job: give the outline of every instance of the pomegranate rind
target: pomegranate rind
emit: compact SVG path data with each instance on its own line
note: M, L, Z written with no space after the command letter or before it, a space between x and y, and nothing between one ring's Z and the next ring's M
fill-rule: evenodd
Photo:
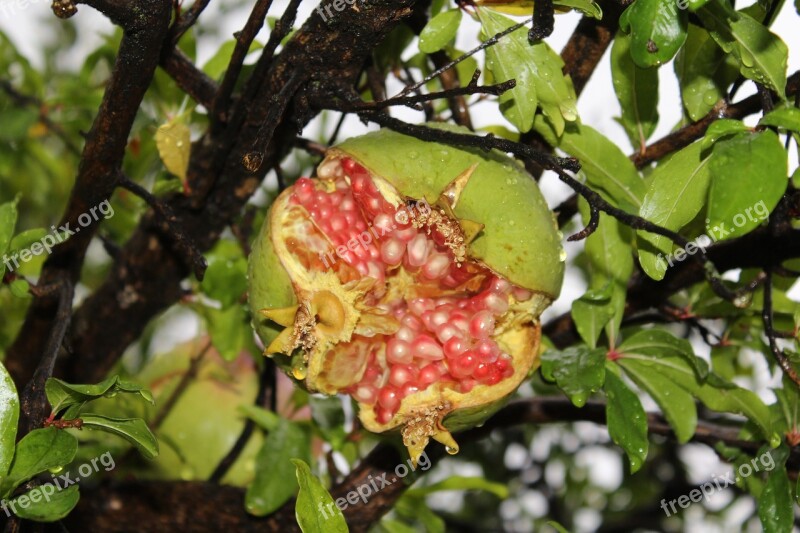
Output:
M497 151L488 152L459 148L432 142L426 142L385 129L350 139L329 151L327 159L353 158L373 174L383 177L403 195L434 202L442 191L454 178L477 162L477 167L462 193L454 212L459 218L478 222L484 225L483 230L469 246L468 255L484 264L514 284L545 295L553 301L560 293L564 272L561 238L554 218L535 181L518 162ZM465 128L433 123L427 126L469 133Z

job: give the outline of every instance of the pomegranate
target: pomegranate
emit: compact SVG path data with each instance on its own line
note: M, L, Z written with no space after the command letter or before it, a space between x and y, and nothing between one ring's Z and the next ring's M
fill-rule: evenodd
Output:
M534 180L513 160L497 152L472 151L419 140L386 130L352 139L329 151L313 179L301 178L276 199L250 257L250 301L257 331L267 346L266 354L275 357L308 391L349 395L359 404L359 416L365 428L376 433L399 428L412 459L417 460L432 437L454 453L459 449L450 432L478 425L496 410L537 365L540 334L539 315L559 293L563 275L562 250L554 220Z

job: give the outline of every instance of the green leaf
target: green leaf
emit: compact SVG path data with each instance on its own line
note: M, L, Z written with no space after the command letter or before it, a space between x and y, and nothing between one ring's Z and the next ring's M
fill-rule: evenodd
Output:
M744 133L718 142L714 145L709 166L712 180L709 192L707 231L714 241L738 237L752 231L764 221L783 195L787 186L788 166L787 155L777 135L770 130L757 133Z
M563 526L559 523L554 521L549 521L545 524L551 527L558 533L569 533L569 531Z
M301 530L305 533L347 533L349 529L343 515L334 502L332 497L316 476L312 474L307 463L301 460L293 459L292 461L296 467L296 476L300 488L296 504L296 517Z
M207 256L208 266L201 287L204 293L211 298L220 302L224 310L240 301L247 290L247 261L238 245L234 241L221 240L217 246Z
M578 333L587 345L591 348L595 348L602 330L615 315L611 302L613 287L610 280L603 288L598 290L590 289L582 296L572 303L571 313Z
M248 404L238 406L238 410L249 418L265 431L270 432L275 430L281 422L282 418L274 412Z
M219 79L226 70L229 64L236 45L236 40L230 40L222 44L212 58L205 63L202 70L212 79ZM262 48L263 45L257 41L253 41L249 49L248 54Z
M766 482L758 499L758 513L764 532L769 533L790 533L792 529L794 516L794 505L787 471L785 465L785 456L782 462L775 461L775 467L769 472Z
M28 249L33 244L40 241L45 236L49 233L45 228L34 228L36 229L31 229L18 234L12 239L8 248L12 252L24 249Z
M70 384L56 378L48 378L45 387L45 392L54 412L58 413L64 408L74 405L81 405L93 400L104 397L111 398L121 393L137 394L150 403L155 404L152 394L141 386L135 383L124 381L115 375L97 384L79 385Z
M57 489L54 484L47 484L41 487L37 487L13 500L15 514L21 518L41 522L54 522L65 518L77 504L80 497L78 485L73 485L61 490Z
M584 124L570 124L559 139L550 125L543 120L537 120L535 129L552 145L579 159L582 166L582 171L586 176L588 185L604 194L614 205L630 212L638 212L645 194L645 184L630 159L621 151L619 147L596 130Z
M604 389L607 397L606 412L607 425L610 438L627 453L632 474L638 471L646 459L649 445L647 437L648 426L646 414L637 395L615 373L612 366L606 374Z
M590 0L556 0L552 3L557 7L567 7L578 11L591 18L601 20L603 16L602 8L595 2Z
M254 482L247 488L245 504L248 512L256 516L265 516L272 513L280 507L294 495L298 488L293 475L295 468L292 464L291 459L310 460L310 442L308 434L296 424L282 418L277 427L268 434L256 459L256 472Z
M137 449L145 458L152 459L158 456L159 450L158 441L142 418L112 418L96 414L82 413L81 417L84 427L90 429L94 429L106 432L116 435L124 439L137 448Z
M668 331L657 328L639 331L622 342L616 351L627 356L634 355L641 355L653 358L672 357L679 357L685 360L691 367L698 379L703 380L708 376L708 366L704 360L696 356L690 343L685 339L678 338Z
M78 446L77 439L72 435L64 431L53 428L44 428L31 431L17 443L16 450L8 475L3 481L0 491L5 498L14 488L38 474L47 470L59 468L68 464L74 459Z
M0 362L0 481L4 478L10 466L13 459L18 426L19 412L19 400L14 382L4 365Z
M622 111L621 116L621 122L634 148L639 149L646 147L646 141L654 131L658 122L658 71L654 69L644 69L637 66L632 60L630 54L631 37L619 33L614 40L611 51L611 64L613 84Z
M30 286L26 280L18 279L13 281L9 284L9 288L11 292L15 297L20 298L29 298L30 296L29 292Z
M636 0L623 13L620 18L620 28L631 35L630 53L633 60L639 67L645 68L657 66L667 62L676 54L686 40L688 15L685 11L680 9L676 0Z
M509 489L507 485L502 483L493 482L483 478L479 477L451 476L444 480L422 487L414 488L407 491L408 495L414 497L423 497L436 492L452 490L460 491L469 490L479 490L488 492L495 495L499 499L504 500L509 497Z
M6 270L6 253L9 249L9 245L12 239L17 219L17 206L19 199L19 195L13 201L0 204L0 254L4 255L3 260L0 264L0 281L4 275Z
M462 13L460 9L452 9L438 14L431 19L422 30L419 37L419 50L427 54L431 54L443 49L455 38L462 18Z
M739 69L743 76L765 85L773 90L783 99L785 94L788 49L785 43L763 25L745 13L735 11L722 0L712 0L696 12L714 39L725 52L734 56L739 63Z
M718 119L711 124L707 130L700 144L703 152L713 147L719 140L728 138L738 133L746 132L751 130L742 121L730 119Z
M251 338L251 333L248 313L243 305L238 304L222 310L204 306L203 312L207 318L208 330L214 347L226 361L233 361L238 357Z
M549 381L555 382L577 407L584 406L590 395L601 388L606 378L605 365L606 351L602 349L590 349L584 346L575 346L562 351L546 351L541 357L542 376Z
M526 28L521 28L502 38L496 45L486 49L487 67L491 72L496 82L502 82L512 79L516 79L516 86L499 97L502 114L521 132L527 132L533 127L536 110L538 105L554 126L557 136L563 131L565 122L573 122L578 118L575 92L562 73L563 61L546 43L541 41L531 45L528 41ZM481 22L483 38L487 39L514 25L514 21L490 10L478 8L478 14Z
M727 89L739 75L738 66L717 44L706 30L690 23L687 40L676 58L675 69L680 85L683 104L691 120L698 121L710 111L716 103L727 95Z
M611 285L609 308L612 317L605 327L608 339L609 346L614 346L624 310L627 284L633 271L633 263L630 230L611 216L601 212L599 226L595 232L587 238L585 248L586 253L589 260L591 276L590 289L601 289L607 285ZM579 202L579 208L585 220L588 220L588 207L582 198Z
M800 133L800 109L793 107L784 107L775 109L767 114L759 121L759 125L764 126L772 126Z
M694 219L705 204L710 183L709 160L702 156L700 143L694 143L674 154L671 158L659 164L650 176L650 184L639 213L640 216L658 225L677 232ZM673 241L663 236L641 230L636 233L639 240L638 255L640 264L647 275L656 280L662 280L667 270L667 260L673 248Z
M673 429L680 443L686 443L694 434L697 423L697 411L694 399L691 394L660 373L657 368L641 361L623 358L616 361L636 385L645 391L656 401L668 422Z

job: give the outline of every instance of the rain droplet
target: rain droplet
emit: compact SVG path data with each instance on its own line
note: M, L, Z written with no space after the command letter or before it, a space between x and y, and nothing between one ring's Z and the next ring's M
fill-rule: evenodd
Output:
M567 254L566 250L562 248L559 253L559 261L561 262L565 262L567 258Z
M413 160L418 158L419 157L419 153L415 151L410 151L408 154L409 159L411 159Z
M456 448L450 446L446 446L446 452L451 455L454 455L458 453L459 452L459 448L456 447Z
M509 185L516 185L518 181L516 177L509 177L506 179L506 183Z

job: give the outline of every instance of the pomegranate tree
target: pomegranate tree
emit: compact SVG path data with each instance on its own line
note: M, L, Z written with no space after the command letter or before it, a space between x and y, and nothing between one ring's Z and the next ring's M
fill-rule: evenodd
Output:
M554 220L534 180L513 160L500 153L459 149L384 130L347 141L329 152L318 168L317 179L301 178L276 199L250 259L250 299L257 331L267 346L266 354L274 357L311 392L351 395L359 404L362 425L375 433L399 428L412 459L418 458L431 437L447 446L451 454L459 450L450 432L476 425L492 414L538 364L540 332L538 317L559 293L563 275L563 253Z

